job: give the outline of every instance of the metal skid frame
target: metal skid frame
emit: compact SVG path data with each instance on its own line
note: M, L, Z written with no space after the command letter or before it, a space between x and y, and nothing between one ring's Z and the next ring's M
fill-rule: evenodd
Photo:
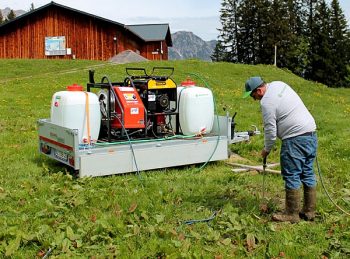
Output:
M247 132L235 133L231 140L231 118L227 116L215 116L214 125L211 135L205 135L199 138L173 139L160 141L156 139L145 142L131 143L126 141L118 143L108 143L107 141L105 146L96 145L88 146L79 146L78 137L78 131L75 129L70 129L51 123L49 119L41 119L38 121L39 141L39 152L55 160L63 163L78 171L79 177L94 177L157 169L202 163L212 161L224 160L228 158L228 145L230 144L248 140L252 133ZM256 129L252 134L261 134Z

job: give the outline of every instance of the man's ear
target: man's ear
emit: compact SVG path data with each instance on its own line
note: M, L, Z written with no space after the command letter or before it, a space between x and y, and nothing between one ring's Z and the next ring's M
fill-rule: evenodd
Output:
M262 87L258 87L260 88L257 88L257 92L260 96L263 92L263 91Z

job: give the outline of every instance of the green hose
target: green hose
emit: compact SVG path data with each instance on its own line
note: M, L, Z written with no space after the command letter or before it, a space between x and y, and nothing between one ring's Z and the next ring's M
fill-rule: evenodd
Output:
M143 143L159 141L165 141L173 139L182 139L193 138L197 136L195 135L175 135L170 137L155 139L145 139L139 140L121 141L117 142L99 143L94 144L97 146L105 146L116 145L120 145L132 143Z
M186 139L198 137L197 135L175 135L173 136L156 139L151 139L133 140L114 142L99 143L95 143L95 146L104 146L119 145L139 143L146 143L158 141L165 141L173 139ZM218 134L216 144L214 149L207 161L199 168L199 172L200 171L209 163L216 151L219 143L220 138L220 134ZM210 89L213 92L211 88L205 80L200 76L196 74L192 73L188 73L189 76L194 76L203 82L206 88ZM216 114L217 120L218 132L220 132L219 116L217 115L217 111L215 98L213 94L214 110L214 114Z
M214 114L216 114L217 120L218 132L216 144L214 149L208 160L199 168L199 172L200 171L209 163L216 151L219 144L220 136L220 130L219 117L217 113L217 107L214 95L213 93L212 98L213 96L214 108ZM197 74L193 73L188 73L188 75L197 77L199 79L203 82L205 86L213 92L211 88L208 84L202 77Z

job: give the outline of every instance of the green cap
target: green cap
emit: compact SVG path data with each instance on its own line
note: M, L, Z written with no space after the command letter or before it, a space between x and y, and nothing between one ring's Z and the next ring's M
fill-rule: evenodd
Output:
M252 77L247 80L245 84L245 91L242 97L243 98L247 98L252 92L253 91L264 83L264 82L261 77L257 76L256 77Z

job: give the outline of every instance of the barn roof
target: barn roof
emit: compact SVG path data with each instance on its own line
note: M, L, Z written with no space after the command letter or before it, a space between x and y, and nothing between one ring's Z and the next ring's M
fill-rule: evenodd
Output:
M166 40L168 45L168 46L172 46L172 42L169 24L137 24L135 25L126 25L126 28L143 39L147 42L152 41L157 41Z
M109 23L112 23L121 27L124 27L125 25L108 19L94 15L66 6L62 5L52 1L52 2L49 3L40 7L34 9L34 10L27 12L24 14L19 16L14 19L4 23L1 25L0 26L1 27L14 22L28 16L32 16L33 14L37 13L42 10L46 9L52 6L55 6L64 9L69 10L73 12L79 13L99 20L105 21Z
M42 10L46 9L52 6L72 11L73 12L79 13L83 15L91 17L98 20L113 24L122 28L128 30L146 42L149 41L155 41L166 40L168 45L168 46L172 46L171 34L170 33L169 24L149 24L127 25L111 20L85 12L69 7L62 5L52 1L49 3L19 16L14 19L4 23L0 25L0 29L6 26L26 17L34 15Z

